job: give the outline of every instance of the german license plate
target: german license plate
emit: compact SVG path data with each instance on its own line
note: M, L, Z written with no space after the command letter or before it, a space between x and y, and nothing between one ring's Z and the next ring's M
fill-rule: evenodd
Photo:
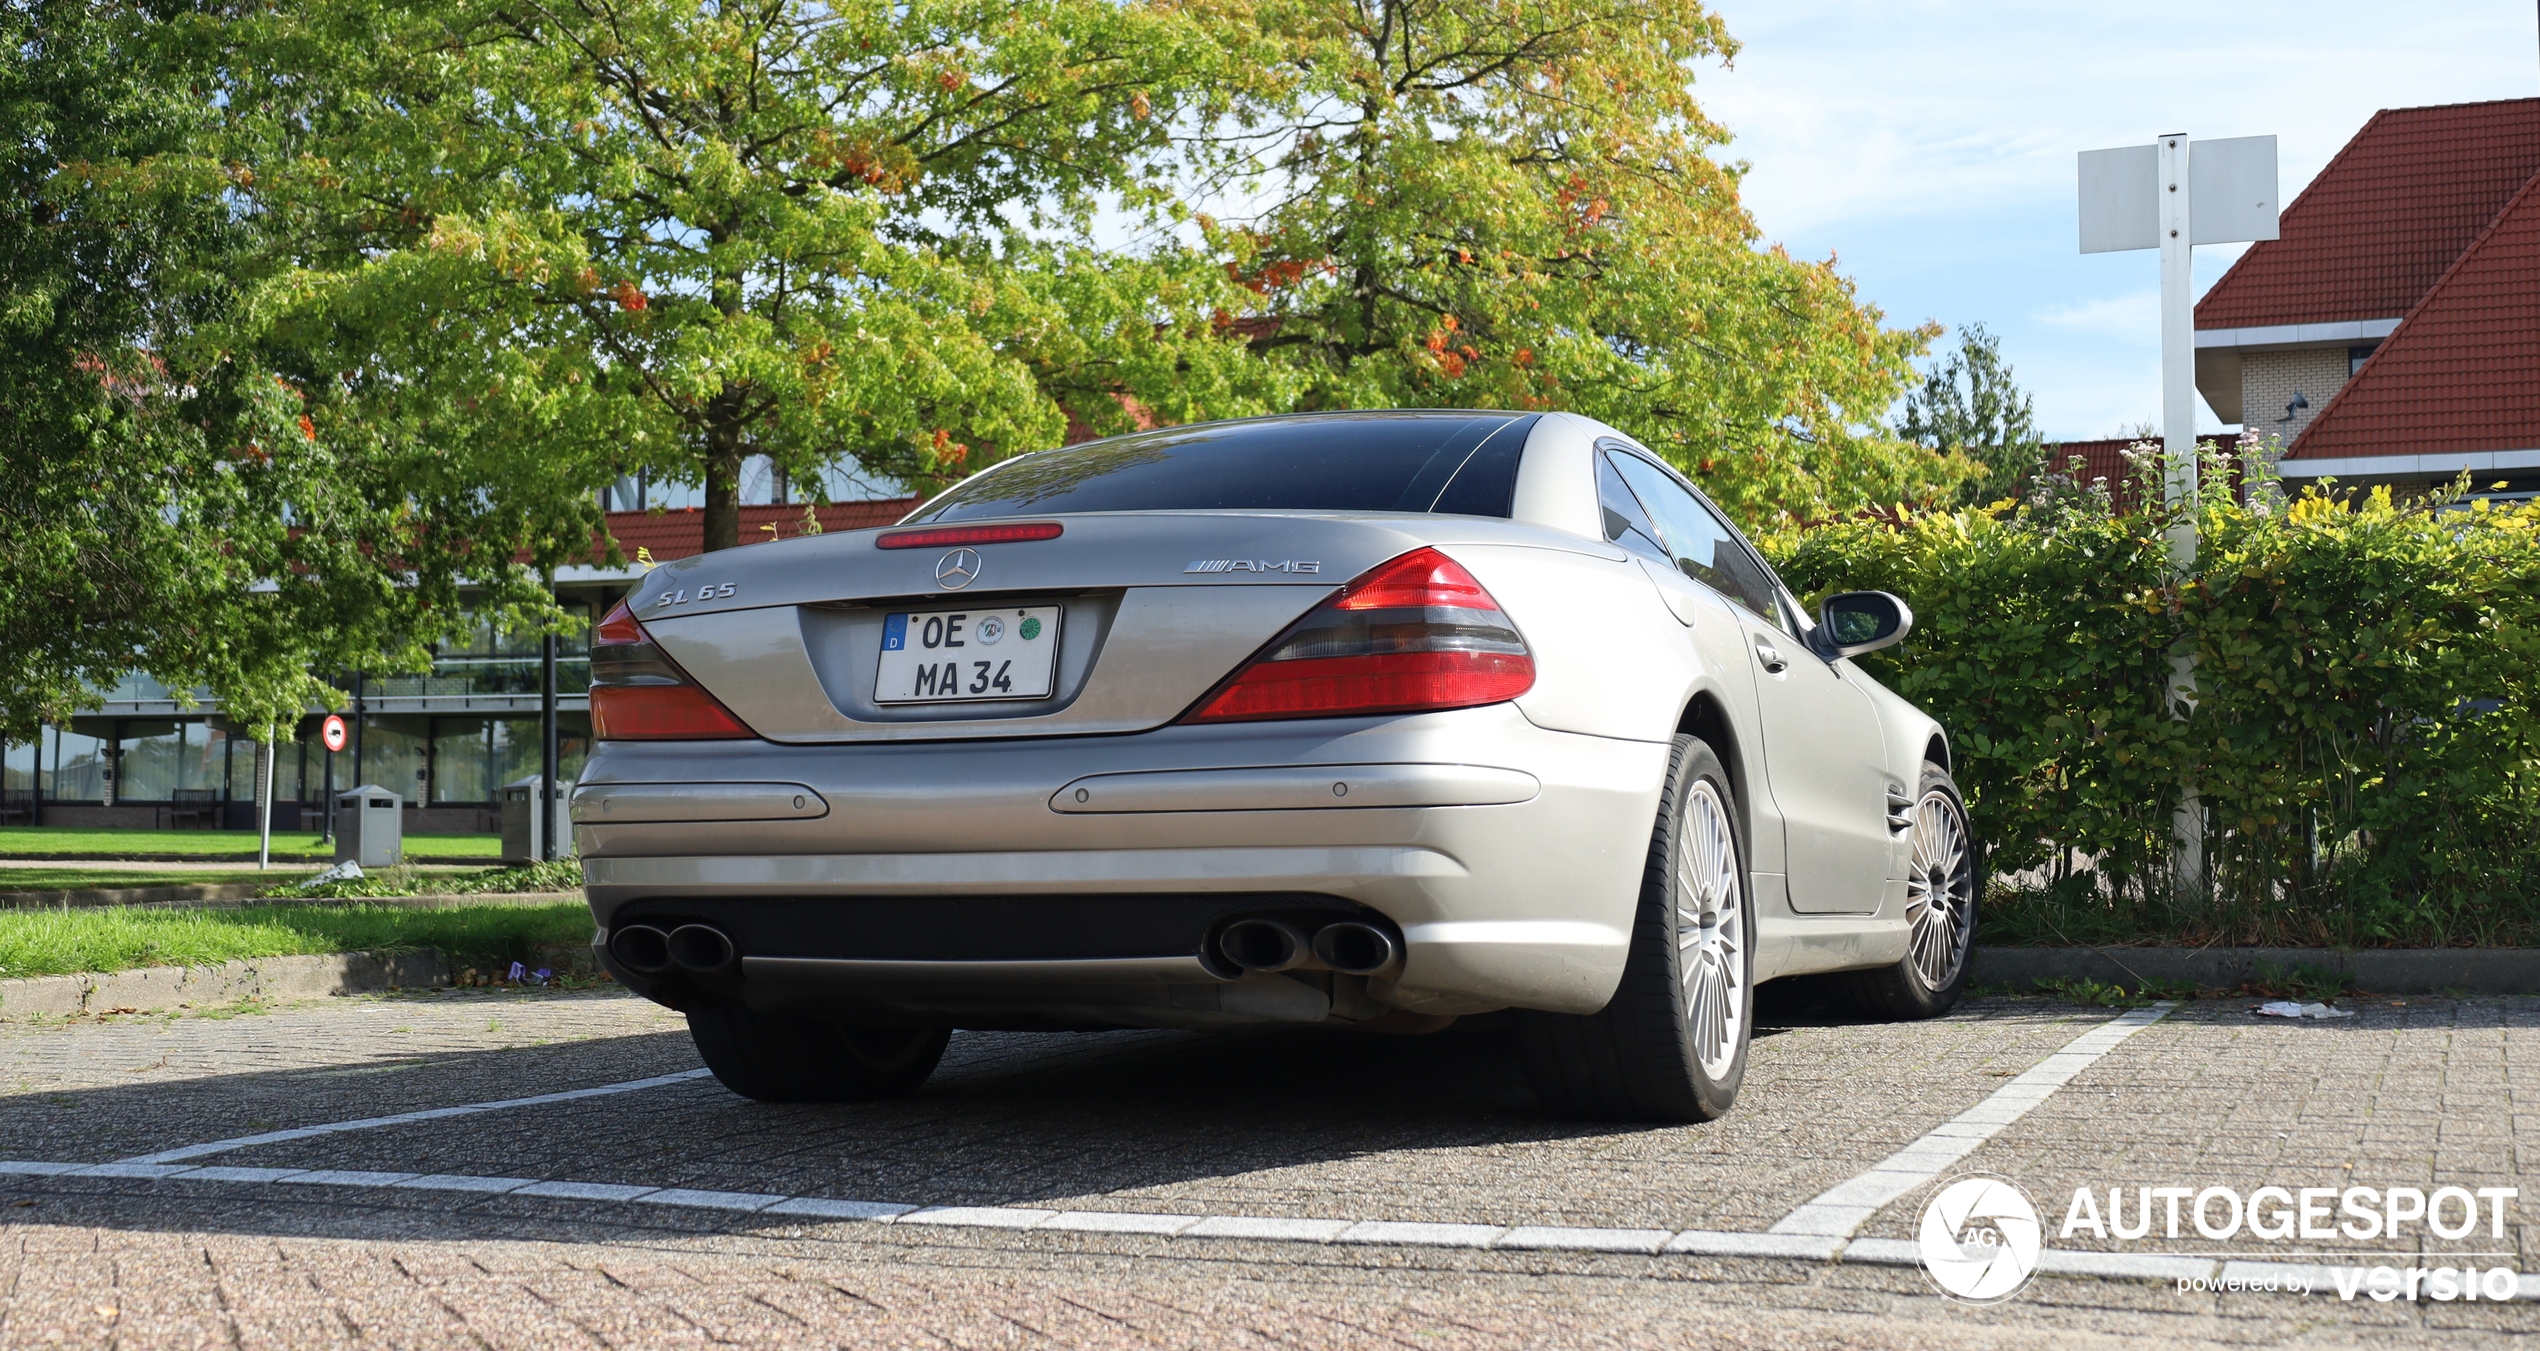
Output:
M1043 606L892 613L885 616L875 699L878 704L896 704L1041 699L1052 695L1062 607Z

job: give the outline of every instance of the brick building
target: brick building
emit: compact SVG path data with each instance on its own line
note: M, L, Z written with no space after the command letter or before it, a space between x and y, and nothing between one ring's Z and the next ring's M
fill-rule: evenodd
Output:
M2281 238L2254 244L2198 303L2195 314L2197 387L2222 421L2283 439L2286 478L2426 487L2469 469L2481 489L2502 480L2517 497L2540 485L2540 191L2540 98L2382 111L2374 116L2281 214Z

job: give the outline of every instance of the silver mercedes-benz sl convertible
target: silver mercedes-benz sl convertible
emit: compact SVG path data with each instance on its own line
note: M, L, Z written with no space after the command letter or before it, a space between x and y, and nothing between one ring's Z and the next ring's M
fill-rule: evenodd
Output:
M593 634L591 706L598 746L571 801L602 961L632 990L686 1013L703 1060L730 1089L761 1100L844 1101L909 1092L932 1072L952 1029L1231 1028L1286 1024L1421 1032L1465 1015L1511 1009L1534 1086L1554 1111L1601 1117L1707 1120L1730 1108L1744 1074L1758 981L1832 971L1874 1016L1927 1017L1949 1009L1965 984L1981 872L1940 727L1848 660L1906 637L1912 615L1883 592L1832 596L1812 619L1699 491L1620 432L1574 415L1420 411L1285 416L1139 433L1006 460L950 489L898 525L712 553L655 568Z

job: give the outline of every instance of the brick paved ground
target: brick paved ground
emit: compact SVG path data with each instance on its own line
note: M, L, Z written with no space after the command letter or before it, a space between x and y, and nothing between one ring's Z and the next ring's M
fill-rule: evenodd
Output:
M0 1177L0 1345L795 1346L1867 1346L2480 1345L2540 1330L2532 1306L2378 1304L2285 1296L2192 1296L2152 1284L2041 1278L2009 1304L1975 1311L1936 1299L1919 1270L1801 1262L1354 1247L822 1224L720 1212L391 1189ZM1959 1112L2109 1014L2035 1001L1983 1001L1930 1025L1841 1027L1791 1005L1773 1011L1738 1111L1706 1128L1581 1127L1536 1112L1503 1040L1487 1034L1395 1039L1325 1035L963 1036L927 1091L899 1105L814 1109L749 1105L703 1080L616 1096L241 1149L206 1162L574 1178L921 1203L1054 1203L1119 1210L1755 1230ZM2523 1185L2534 1119L2515 1097L2515 1059L2539 1049L2540 1001L2414 1001L2327 1026L2262 1024L2238 1001L2191 1005L2134 1037L1965 1162L2016 1179L2043 1203L2083 1184ZM0 1155L87 1163L263 1130L627 1080L695 1066L676 1016L620 996L447 995L338 1001L263 1015L0 1029ZM1866 1233L1901 1237L1921 1207L1916 1195L1880 1214ZM2528 1252L2526 1225L2498 1246Z

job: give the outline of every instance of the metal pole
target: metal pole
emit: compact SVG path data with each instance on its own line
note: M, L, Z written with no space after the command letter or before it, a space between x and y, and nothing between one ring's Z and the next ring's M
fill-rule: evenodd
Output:
M2185 133L2169 133L2158 139L2161 304L2164 495L2178 514L2167 535L2174 565L2183 577L2193 568L2199 547L2193 504L2198 494L2199 464L2196 450L2189 140ZM2179 882L2202 893L2203 821L2200 798L2192 782L2182 784L2181 798L2174 816L2174 862ZM2169 691L2175 708L2191 704L2195 693L2193 654L2175 653Z
M2189 146L2186 134L2164 134L2159 143L2162 390L2165 497L2173 506L2193 499L2199 486L2194 429L2194 339L2192 309L2192 236L2189 226ZM2192 516L2170 534L2174 562L2183 569L2194 562L2196 541Z
M258 742L256 801L260 838L258 864L259 871L270 867L271 819L273 808L272 793L274 774L274 742L269 734Z
M355 678L354 705L355 716L352 728L352 776L356 782L348 788L363 787L366 716L366 672L357 670Z
M542 769L538 789L534 795L533 810L538 813L539 858L548 861L558 858L555 825L554 794L560 767L557 682L557 639L552 629L543 636L541 664Z

